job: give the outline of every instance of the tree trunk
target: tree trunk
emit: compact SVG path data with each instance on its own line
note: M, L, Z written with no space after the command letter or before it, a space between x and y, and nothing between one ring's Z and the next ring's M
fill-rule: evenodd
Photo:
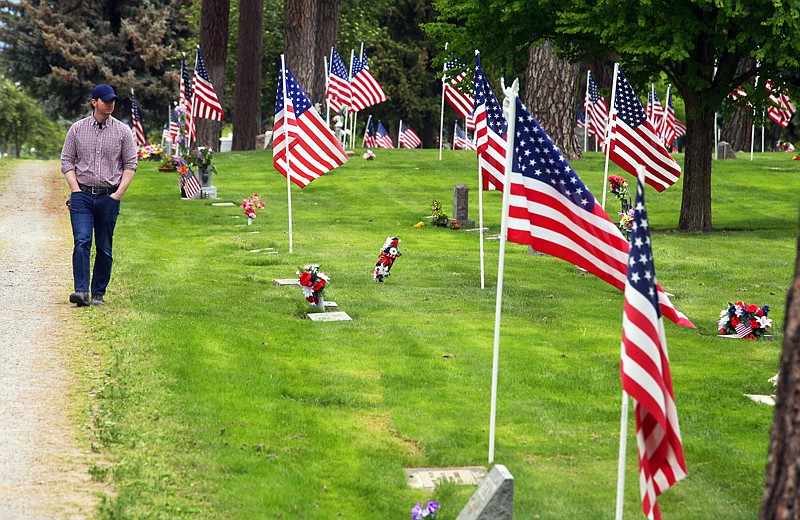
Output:
M576 126L577 86L579 67L557 57L549 41L545 40L541 45L533 46L529 49L529 59L526 71L526 79L525 102L531 112L548 134L556 145L569 160L579 159L583 156L576 136Z
M713 143L714 111L707 108L700 109L699 99L692 100L691 96L686 97L687 128L686 133L687 142L683 172L683 188L681 208L679 220L679 229L689 231L712 231L711 204L711 182Z
M316 42L316 54L315 59L320 60L317 67L318 71L314 76L313 83L313 91L317 97L315 99L318 103L322 100L325 91L326 77L321 73L324 69L323 64L322 57L326 56L330 59L331 48L335 46L337 41L339 28L339 12L340 0L318 0L317 5Z
M235 123L233 129L232 150L255 150L255 138L261 129L260 99L261 87L262 43L264 0L240 0L239 27L239 43L237 51L237 62L234 101Z
M749 112L741 108L737 108L730 120L724 122L720 138L721 141L728 142L734 151L745 151L749 152L751 145L751 141L753 120ZM753 68L753 60L749 58L740 61L737 67L737 75ZM755 82L753 78L747 82L751 85Z
M766 468L766 480L759 517L760 520L786 520L795 519L800 516L800 433L800 237L798 241L796 266L793 284L788 293L784 326L784 337L773 422L770 434L770 440Z
M202 0L201 15L200 46L208 73L218 99L222 103L224 95L224 82L229 30L229 18L230 0ZM197 145L209 147L216 151L219 151L219 140L223 123L202 118L197 120Z
M286 65L304 90L312 103L321 101L321 93L315 92L315 75L321 74L316 65L317 51L316 40L317 0L285 0L285 41L284 45ZM318 56L321 61L323 56Z

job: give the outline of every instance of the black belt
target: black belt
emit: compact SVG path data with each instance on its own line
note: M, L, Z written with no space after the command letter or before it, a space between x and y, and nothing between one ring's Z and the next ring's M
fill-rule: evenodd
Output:
M112 187L101 187L84 185L79 183L81 191L95 195L109 195L117 191L118 186Z

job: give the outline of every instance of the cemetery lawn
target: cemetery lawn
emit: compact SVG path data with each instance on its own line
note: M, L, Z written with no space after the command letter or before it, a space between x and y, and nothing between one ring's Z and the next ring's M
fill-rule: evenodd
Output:
M84 311L90 341L80 348L103 361L94 374L96 394L89 404L96 447L112 464L92 469L93 477L111 483L118 493L102 502L100 518L407 519L417 501L436 500L443 504L437 519L454 520L476 488L444 484L431 494L409 488L402 468L487 465L498 241L486 241L486 288L481 290L477 233L413 225L425 219L434 198L452 215L453 185L464 182L470 187L470 218L479 217L475 154L447 151L440 163L437 150L378 150L375 162L356 158L301 190L292 186L293 253L288 252L286 180L272 168L270 151L216 155L218 200L179 200L176 174L156 172L156 162L143 162L124 201L115 240L115 269L105 306ZM672 520L757 519L773 408L753 402L742 394L770 394L779 362L786 293L793 276L800 187L800 165L785 153L713 163L713 234L677 233L682 183L660 193L646 189L658 279L698 329L665 323L674 388L689 476L659 498L663 516ZM515 513L519 519L611 519L616 491L620 398L619 360L623 293L559 259L529 254L525 246L507 244L501 334L495 463L504 464L515 478ZM297 267L316 262L332 279L325 296L353 318L351 322L324 323L303 319L309 309L298 287L274 286L273 279L295 277ZM771 306L775 341L752 341L717 338L717 318L730 300ZM641 519L633 417L628 437L625 519ZM372 270L386 236L399 236L401 253L384 285L373 282ZM602 196L603 158L594 152L572 165L599 200ZM493 235L499 234L501 192L484 195L485 223ZM256 191L267 205L249 227L239 203ZM606 207L615 217L619 202L609 195ZM229 200L234 207L211 206Z

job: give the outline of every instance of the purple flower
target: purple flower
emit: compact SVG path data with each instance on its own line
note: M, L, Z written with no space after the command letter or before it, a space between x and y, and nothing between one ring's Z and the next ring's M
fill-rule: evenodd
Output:
M412 516L412 520L422 520L428 518L433 519L436 515L436 511L441 507L438 503L434 501L428 501L424 509L420 501L412 508L411 512Z

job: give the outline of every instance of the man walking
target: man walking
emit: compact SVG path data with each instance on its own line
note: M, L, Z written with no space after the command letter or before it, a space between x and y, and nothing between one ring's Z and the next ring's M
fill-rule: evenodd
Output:
M132 132L126 125L112 116L118 98L112 87L106 84L98 84L91 92L92 115L73 123L67 134L61 156L61 170L71 190L69 203L74 242L72 258L74 285L74 291L68 300L78 306L102 305L112 269L112 244L115 225L120 209L120 200L130 184L137 168L137 149ZM90 256L94 234L96 252L90 280Z

